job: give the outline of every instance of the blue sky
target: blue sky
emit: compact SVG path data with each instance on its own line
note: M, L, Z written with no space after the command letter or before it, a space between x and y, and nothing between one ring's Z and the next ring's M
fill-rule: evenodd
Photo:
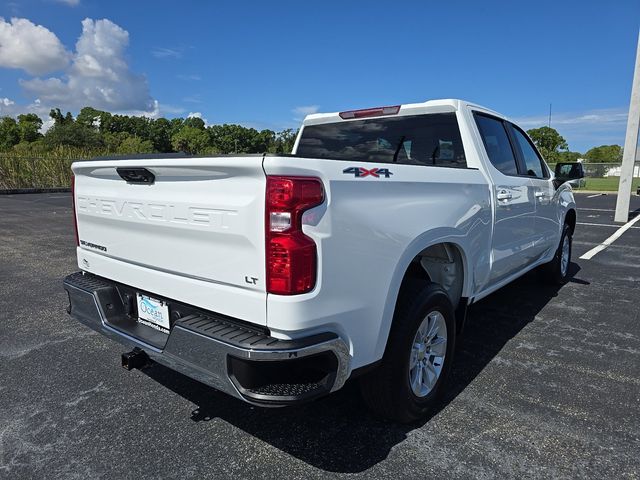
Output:
M0 116L29 110L45 113L52 105L76 112L86 101L106 110L169 116L200 115L210 123L238 123L259 128L279 129L296 126L305 113L424 101L433 98L465 98L514 117L527 128L546 124L550 102L553 106L552 125L566 137L572 150L584 151L595 145L623 142L640 16L640 0L593 1L406 1L382 2L368 1L276 2L221 1L17 0L2 3L0 30Z

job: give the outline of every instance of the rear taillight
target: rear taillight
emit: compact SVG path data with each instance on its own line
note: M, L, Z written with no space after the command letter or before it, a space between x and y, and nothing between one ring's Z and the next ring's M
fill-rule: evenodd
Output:
M75 197L75 175L72 174L71 181L72 204L72 209L74 225L74 230L76 246L79 246L79 239L77 223L77 217Z
M317 267L317 251L315 242L302 232L302 215L304 211L321 204L324 199L324 189L320 179L312 177L299 177L267 176L265 221L267 291L274 294L285 295L302 294L310 291L315 287Z

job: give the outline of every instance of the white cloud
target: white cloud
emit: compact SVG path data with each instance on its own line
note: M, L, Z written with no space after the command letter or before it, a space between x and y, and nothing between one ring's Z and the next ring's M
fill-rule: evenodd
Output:
M205 126L209 126L210 125L207 119L203 117L202 113L200 112L190 112L187 116L187 118L199 118L203 120L205 124Z
M144 109L129 109L119 110L117 113L124 115L135 116L143 116L151 118L158 118L164 114L164 110L162 105L156 100L153 100L151 104Z
M37 98L31 103L27 105L22 105L16 104L13 100L6 98L0 98L0 117L6 116L15 117L20 114L27 113L36 113L45 123L49 117L50 107L43 105Z
M318 105L310 105L308 106L301 106L295 107L292 111L296 117L303 117L311 114L316 113L320 110Z
M153 114L158 106L150 96L146 77L131 72L125 58L125 51L129 41L129 33L108 19L94 21L88 18L82 21L82 33L77 42L71 65L62 77L38 78L19 81L26 92L39 99L43 104L60 107L66 110L78 110L84 106L88 106L111 111L136 111Z
M0 16L0 67L21 69L32 75L41 75L65 68L69 62L70 55L55 34L41 25L36 25L27 19L23 18L13 18L8 22Z
M183 54L181 50L173 48L166 48L158 47L151 52L154 57L159 58L181 58Z
M625 135L628 110L624 108L610 108L606 109L596 109L579 112L572 112L552 113L551 122L551 127L556 129L567 141L571 149L582 151L603 144L623 144ZM548 125L548 115L513 118L517 124L526 129L535 128Z
M588 124L592 124L604 126L615 126L626 125L628 110L621 108L591 110L582 112L576 112L552 114L551 121L552 125L582 126ZM549 119L547 115L523 117L516 119L519 124L524 127L530 127L543 126L548 124Z
M69 6L77 6L80 4L80 0L53 0L56 1L56 2L65 4Z
M54 119L50 117L47 117L43 119L43 123L40 129L39 130L40 133L44 135L55 123Z

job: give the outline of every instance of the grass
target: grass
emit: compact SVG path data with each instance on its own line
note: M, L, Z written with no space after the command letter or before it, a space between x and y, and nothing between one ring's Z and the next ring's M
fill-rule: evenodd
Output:
M71 183L71 173L70 166L74 159L55 156L42 158L11 156L2 155L0 158L0 189L35 188L46 188L69 187Z
M108 152L100 149L89 149L65 146L60 146L47 150L40 148L28 148L23 151L12 151L0 152L0 190L24 188L70 188L72 173L70 167L73 161L91 159L97 156L109 154Z
M618 191L619 179L621 177L612 177L592 178L586 178L586 184L584 188L580 188L585 190L604 191ZM634 178L632 185L632 190L634 193L640 184L640 178Z

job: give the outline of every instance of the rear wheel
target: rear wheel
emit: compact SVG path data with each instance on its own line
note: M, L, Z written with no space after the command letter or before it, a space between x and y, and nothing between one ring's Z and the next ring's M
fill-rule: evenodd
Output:
M434 405L441 394L452 364L455 344L455 332L454 309L447 294L439 285L422 281L416 281L405 287L398 301L393 323L382 364L379 368L363 377L360 382L363 398L373 412L388 419L405 423L417 420L425 416Z

